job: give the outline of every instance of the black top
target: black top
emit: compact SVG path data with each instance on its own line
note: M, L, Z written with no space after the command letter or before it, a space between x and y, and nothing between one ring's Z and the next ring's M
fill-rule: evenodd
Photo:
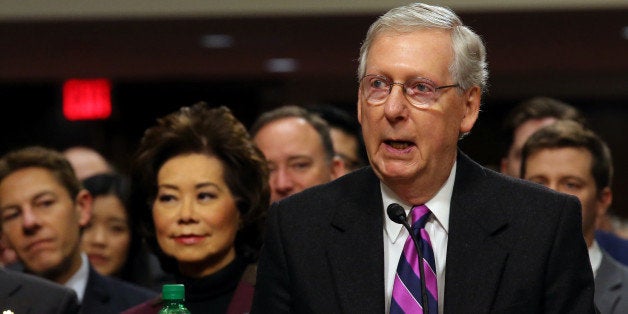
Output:
M219 271L213 274L200 278L193 278L176 275L176 282L181 283L185 285L185 306L193 313L226 313L228 307L237 286L247 265L242 259L236 258L235 260Z

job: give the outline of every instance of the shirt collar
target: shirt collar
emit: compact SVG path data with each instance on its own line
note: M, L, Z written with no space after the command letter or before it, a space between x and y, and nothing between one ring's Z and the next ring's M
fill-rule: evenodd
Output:
M602 252L597 242L597 241L594 240L592 244L589 248L588 250L590 261L592 268L594 276L595 278L602 261Z
M457 162L455 162L451 170L448 178L444 184L432 199L425 203L425 204L432 212L436 220L444 229L448 234L448 229L451 199L455 178ZM400 235L403 226L392 221L388 217L386 210L389 205L396 202L402 206L408 215L412 205L419 205L417 204L407 204L400 199L393 191L382 182L380 180L380 187L383 203L384 227L390 241L394 243Z
M89 263L87 255L85 253L81 253L81 265L79 269L64 285L74 290L78 298L80 304L83 298L87 283L89 274Z

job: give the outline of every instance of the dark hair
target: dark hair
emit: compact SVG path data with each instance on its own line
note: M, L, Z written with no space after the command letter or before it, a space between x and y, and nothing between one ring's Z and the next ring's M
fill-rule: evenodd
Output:
M355 169L359 168L368 164L368 160L360 125L355 115L351 115L346 111L331 105L310 105L307 109L316 114L317 114L327 122L331 128L337 128L350 135L356 138L357 142L356 153L358 160L355 161L355 165L348 165L350 168Z
M536 152L544 149L559 148L583 148L590 152L592 157L591 173L595 181L598 192L607 187L611 186L613 172L612 159L610 150L604 141L592 131L584 127L575 121L563 120L551 124L540 129L528 138L522 150L521 177L525 176L527 158Z
M82 187L81 183L77 178L71 165L67 160L62 153L56 150L39 146L31 146L9 152L0 159L0 182L9 175L18 170L30 167L37 167L44 168L50 171L53 175L67 191L72 200L76 199Z
M158 119L156 125L146 130L135 155L133 168L134 174L141 184L150 208L157 194L157 174L162 165L171 158L184 154L197 153L217 157L224 167L224 180L233 194L242 218L242 225L236 236L235 247L238 255L250 261L256 260L262 241L262 229L267 207L269 206L270 192L268 181L268 170L264 156L254 144L242 123L234 117L229 109L223 106L209 109L206 103L201 102L188 107L182 107L177 111ZM149 246L159 258L163 269L168 272L177 272L177 264L175 259L164 254L156 241L152 213L149 208L141 212L140 220L143 234Z
M331 163L335 155L329 129L329 124L317 114L313 113L302 107L291 105L283 106L266 112L259 116L250 128L250 132L253 137L258 133L260 129L272 122L286 118L301 118L303 119L316 130L321 140L325 153L327 162Z
M506 156L513 142L515 131L523 124L528 121L549 118L554 118L557 120L572 120L586 126L586 119L580 111L574 107L560 100L543 96L538 96L523 101L516 106L509 112L504 121L503 127L504 133L508 138L503 148L502 156Z
M122 204L127 215L130 235L130 243L127 254L127 258L123 265L121 270L115 276L127 281L133 282L148 287L153 285L149 270L145 267L149 263L147 253L142 241L141 235L135 226L137 217L133 214L131 197L132 186L130 178L124 175L116 173L107 173L94 175L84 179L82 183L85 188L91 193L94 198L101 196L105 196L112 195L119 199Z

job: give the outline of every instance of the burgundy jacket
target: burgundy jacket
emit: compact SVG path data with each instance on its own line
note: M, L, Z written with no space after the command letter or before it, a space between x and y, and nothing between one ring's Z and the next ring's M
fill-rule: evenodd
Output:
M231 300L226 314L242 314L249 313L251 308L257 270L257 264L247 266ZM163 305L163 301L160 296L138 305L124 311L120 314L157 314Z

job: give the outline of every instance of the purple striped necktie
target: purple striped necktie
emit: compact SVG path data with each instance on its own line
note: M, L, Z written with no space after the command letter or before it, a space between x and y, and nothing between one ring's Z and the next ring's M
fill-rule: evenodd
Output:
M400 257L394 281L390 311L391 314L405 313L423 313L422 304L422 294L419 265L419 257L412 239L409 235L404 246L403 251ZM435 261L431 243L429 236L424 228L427 221L430 216L431 212L425 205L419 205L412 208L411 212L412 222L412 230L419 240L422 250L424 271L429 313L434 314L438 314L438 305L437 301L438 295Z

